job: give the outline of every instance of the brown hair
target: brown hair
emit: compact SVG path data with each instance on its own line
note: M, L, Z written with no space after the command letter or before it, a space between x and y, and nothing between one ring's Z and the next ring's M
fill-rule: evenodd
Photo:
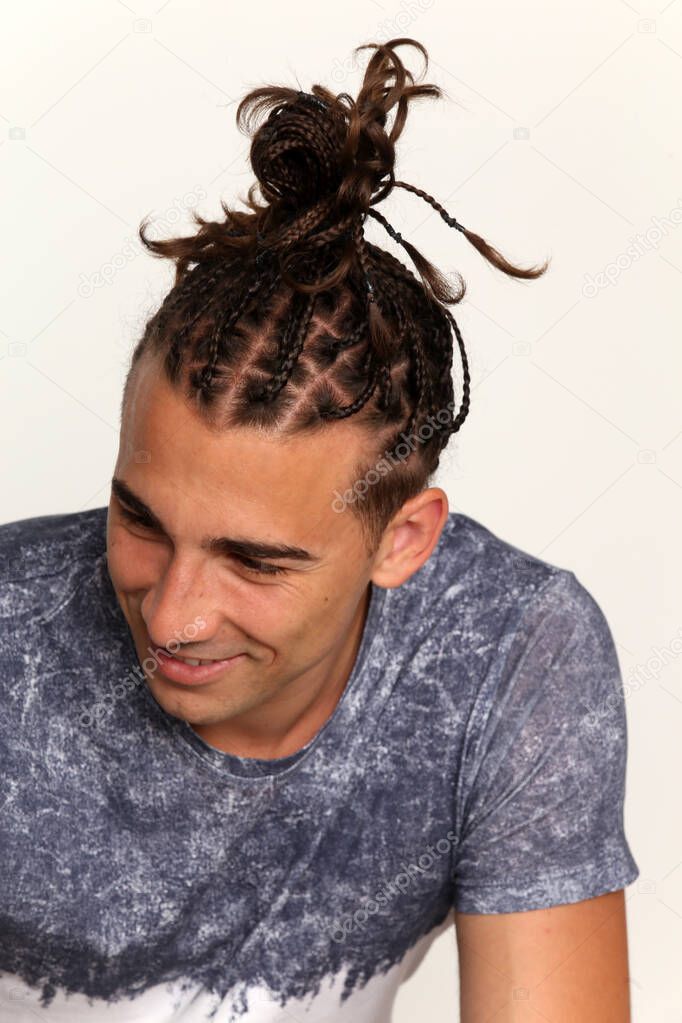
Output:
M526 269L515 266L483 238L464 227L427 193L394 177L395 144L404 126L410 99L442 96L433 84L418 84L395 52L400 45L417 47L428 66L427 50L414 39L396 38L382 44L372 43L356 48L373 50L357 98L314 85L309 93L286 86L262 86L245 95L235 114L239 128L251 136L250 161L257 180L249 189L244 212L221 203L225 220L209 221L194 213L199 229L192 237L152 240L146 237L147 220L140 225L140 238L152 253L175 261L175 282L133 352L128 379L143 352L161 353L167 379L195 403L213 429L241 426L291 433L329 428L329 421L358 414L357 422L372 439L354 477L357 482L374 470L378 479L350 504L362 527L369 553L374 551L389 521L407 499L422 491L436 471L441 451L470 410L470 375L460 330L447 305L460 302L466 287L459 273L455 287L373 207L397 187L422 197L493 265L511 277L531 279L543 274L548 264ZM379 222L410 256L418 276L391 254L366 240L363 228L368 216ZM463 368L462 401L455 415L452 366L455 333ZM404 442L430 422L431 435L413 449ZM395 450L402 441L409 455L395 464Z

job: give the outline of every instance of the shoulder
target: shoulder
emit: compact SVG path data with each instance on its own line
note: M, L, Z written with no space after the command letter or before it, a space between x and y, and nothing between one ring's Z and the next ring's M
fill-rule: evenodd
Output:
M550 561L546 560L505 538L480 521L461 512L450 512L437 546L433 553L437 562L451 561L455 556L477 575L480 582L499 577L509 578L513 585L526 576L539 581L566 569Z
M502 537L480 522L462 513L451 513L432 557L432 575L460 588L472 598L484 598L487 604L499 602L502 607L514 607L521 611L541 615L549 612L577 620L598 619L603 613L594 596L570 568L542 558Z
M405 593L391 601L398 634L410 636L411 649L418 647L423 657L430 655L446 690L461 700L465 689L473 698L482 696L483 680L490 682L522 660L528 666L532 660L538 670L557 662L569 649L579 651L575 656L584 663L590 656L613 665L615 660L612 636L604 614L596 599L571 569L540 557L501 537L473 517L451 512L431 557L404 586Z
M106 553L106 525L107 507L78 512L46 515L18 520L0 525L0 583L2 619L5 624L31 614L37 619L52 605L61 604L64 591L68 591L72 585L74 575Z
M58 570L65 558L96 556L105 549L106 507L84 511L38 516L0 524L0 578L4 580L15 578L28 578Z
M463 513L451 512L432 555L419 572L419 587L428 606L449 609L448 621L454 625L457 621L470 627L476 622L478 630L485 627L492 632L511 629L527 607L550 605L562 599L562 594L572 592L575 596L581 587L571 569L539 557L499 535L481 522Z
M490 769L497 771L503 762L511 768L517 758L524 769L533 753L548 755L551 747L565 754L571 743L587 747L593 760L584 751L570 755L586 764L611 758L618 767L623 763L626 726L622 677L614 638L605 613L592 591L569 569L544 560L500 539L471 519L463 524L472 547L468 574L479 581L462 589L463 607L452 606L452 621L463 613L465 622L460 632L456 626L450 646L466 669L473 706L467 737L469 752L485 750Z

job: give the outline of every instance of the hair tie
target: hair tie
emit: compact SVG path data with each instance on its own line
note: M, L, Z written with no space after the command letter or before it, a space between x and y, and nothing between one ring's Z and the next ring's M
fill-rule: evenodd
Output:
M388 221L384 225L387 231L390 235L397 243L402 244L403 240L400 232L396 231Z
M447 224L452 227L464 233L466 230L466 228L456 220L456 218L442 211L441 215Z

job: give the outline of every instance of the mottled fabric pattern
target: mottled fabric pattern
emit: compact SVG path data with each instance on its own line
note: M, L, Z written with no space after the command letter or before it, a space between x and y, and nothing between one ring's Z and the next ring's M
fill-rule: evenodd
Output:
M32 1023L36 1020L175 1021L388 1021L395 990L458 909L468 913L507 913L578 901L629 885L639 873L624 833L623 812L627 741L623 688L612 636L601 608L573 573L520 551L465 514L451 513L429 561L399 589L372 587L367 622L352 674L332 716L301 751L279 760L241 758L211 748L186 724L161 710L141 677L135 647L108 576L105 543L106 508L16 521L0 527L0 766L2 773L0 839L0 1019Z

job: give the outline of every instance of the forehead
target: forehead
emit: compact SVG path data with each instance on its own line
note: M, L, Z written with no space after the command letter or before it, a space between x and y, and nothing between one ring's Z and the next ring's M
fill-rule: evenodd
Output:
M213 429L182 394L171 386L156 361L142 358L132 374L122 418L121 443L116 471L158 513L168 510L200 517L203 527L230 514L234 523L251 532L285 527L301 536L357 535L359 527L351 510L335 511L334 499L353 483L354 466L367 449L367 434L346 420L326 425L317 433L301 433L288 436L249 427L232 427L221 431Z

